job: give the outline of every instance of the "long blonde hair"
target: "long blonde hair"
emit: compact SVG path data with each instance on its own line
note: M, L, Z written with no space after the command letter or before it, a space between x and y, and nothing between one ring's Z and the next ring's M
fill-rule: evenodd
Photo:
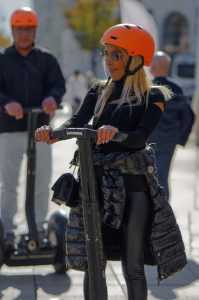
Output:
M140 105L143 101L143 96L146 92L146 107L148 104L148 99L149 93L152 88L158 88L163 94L166 101L172 97L172 93L168 87L160 85L155 85L149 80L143 67L133 75L130 75L126 77L120 99L116 99L110 102L113 104L118 104L116 110L120 107L119 106L127 102L131 105ZM114 81L111 78L108 82L102 81L100 82L101 90L94 110L95 117L99 117L101 114L111 94L114 89L115 85ZM133 70L142 62L142 58L139 56L134 56L129 67L129 70ZM127 53L124 49L119 50L122 52L124 58L125 64L127 64L129 57Z

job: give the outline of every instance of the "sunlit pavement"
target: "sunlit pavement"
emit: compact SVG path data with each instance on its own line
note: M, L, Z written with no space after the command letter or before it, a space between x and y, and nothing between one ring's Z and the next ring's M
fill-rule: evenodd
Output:
M175 157L171 177L171 189L172 191L171 204L175 212L177 220L182 232L188 258L188 266L181 272L167 280L162 281L158 287L156 278L157 274L156 267L146 267L146 271L148 284L148 299L153 300L157 299L168 300L178 299L183 300L199 300L199 184L199 150L195 145L194 138L191 138L189 143L186 148L178 147ZM83 299L82 284L84 273L70 270L66 275L56 275L52 266L20 267L11 267L3 266L0 273L0 299L5 300L17 299L20 300L44 300L48 299L57 300L79 300ZM52 146L53 152L53 170L52 183L63 173L69 171L69 163L76 148L75 140L70 140L57 143ZM109 262L106 271L109 299L120 300L127 299L125 284L120 265L120 262ZM66 110L66 118L62 112L57 112L56 117L52 124L54 128L63 122L67 118L68 114ZM24 173L23 171L20 180L20 188L19 193L20 199L24 196L23 187L24 179ZM50 212L59 208L56 204L50 203ZM22 220L22 214L17 215L18 220ZM66 207L61 208L68 212Z

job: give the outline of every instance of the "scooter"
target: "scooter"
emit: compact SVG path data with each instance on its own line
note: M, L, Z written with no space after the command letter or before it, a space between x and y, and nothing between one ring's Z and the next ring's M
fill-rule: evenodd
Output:
M51 133L51 137L61 140L72 138L77 138L79 151L80 171L80 175L82 191L82 204L84 223L85 236L87 253L89 280L89 285L90 299L101 300L105 300L107 299L104 258L103 248L99 207L99 204L97 196L97 187L94 167L92 159L92 144L95 139L96 141L97 131L87 128L68 128L61 130L56 130ZM121 142L126 137L126 133L118 133L113 140L117 142Z
M35 219L34 200L35 179L36 147L34 137L34 133L36 129L37 117L42 112L41 108L27 108L23 111L27 114L28 122L28 136L27 159L27 167L25 211L28 228L28 233L17 235L15 238L14 244L12 248L7 248L4 236L2 223L0 221L0 267L4 264L11 267L16 266L44 265L52 264L57 273L66 273L65 256L66 249L65 248L65 232L67 225L67 217L64 212L58 211L54 212L46 223L46 228L44 229L44 233L42 237L39 236L36 225Z

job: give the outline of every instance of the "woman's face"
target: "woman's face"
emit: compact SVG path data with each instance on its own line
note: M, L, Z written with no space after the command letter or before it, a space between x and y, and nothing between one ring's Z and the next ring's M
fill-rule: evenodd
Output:
M121 51L121 50L122 49L115 46L106 44L104 49L102 53L103 56L105 61L105 64L113 80L119 80L125 73L125 66L126 66L123 54Z

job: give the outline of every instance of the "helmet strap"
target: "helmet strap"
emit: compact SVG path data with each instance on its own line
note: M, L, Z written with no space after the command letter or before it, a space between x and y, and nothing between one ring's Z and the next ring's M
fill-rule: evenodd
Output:
M125 74L124 76L126 77L132 75L133 75L138 71L144 66L144 61L143 57L141 57L142 61L135 69L131 70L129 70L129 67L132 61L133 57L131 55L128 60L128 62L125 68Z
M111 79L111 76L109 76L103 88L105 88L107 86Z

